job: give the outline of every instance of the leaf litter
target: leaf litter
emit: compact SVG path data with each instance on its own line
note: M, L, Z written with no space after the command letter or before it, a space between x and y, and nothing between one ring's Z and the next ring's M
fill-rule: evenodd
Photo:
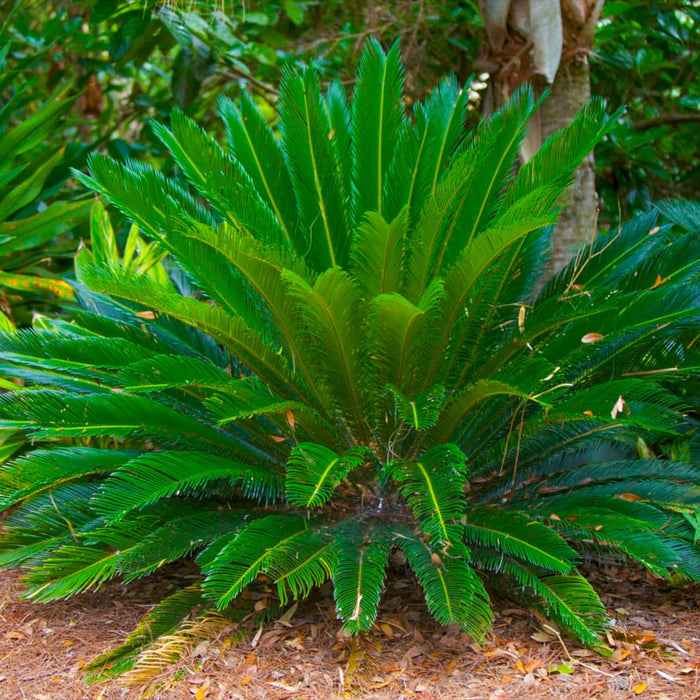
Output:
M490 642L480 648L457 626L441 627L426 613L421 590L401 571L392 571L375 627L360 638L350 638L341 631L328 588L324 588L304 602L291 604L264 627L254 619L225 627L215 639L192 646L176 664L158 669L145 685L127 687L119 679L86 686L80 670L90 659L116 645L157 600L191 574L172 568L126 586L115 582L68 600L39 605L18 600L22 590L17 571L0 571L0 685L7 700L107 700L143 698L158 700L321 700L338 698L452 700L513 700L517 698L588 699L647 698L657 700L700 700L700 584L680 589L649 578L645 572L630 566L588 572L616 624L607 639L614 653L607 660L565 638L547 622L505 600L494 600L497 614ZM256 603L274 595L263 583L251 594Z

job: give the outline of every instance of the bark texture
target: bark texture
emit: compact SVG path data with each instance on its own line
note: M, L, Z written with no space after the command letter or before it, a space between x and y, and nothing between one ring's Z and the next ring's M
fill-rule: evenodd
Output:
M582 246L590 241L595 232L598 205L595 184L595 169L594 156L591 151L576 172L575 179L570 187L553 237L549 270L550 275L564 267ZM540 109L540 121L542 140L570 123L581 108L590 97L589 67L587 59L561 66L552 85L550 95Z
M524 81L532 83L538 97L546 89L550 90L549 96L531 122L521 152L523 160L531 158L549 135L569 124L590 96L589 58L596 23L602 9L603 0L479 0L489 48L482 58L483 66L492 76L491 106L498 107ZM552 274L565 266L580 247L590 241L594 234L597 214L597 198L595 187L594 159L592 152L581 165L569 190L552 242L552 252L548 273Z

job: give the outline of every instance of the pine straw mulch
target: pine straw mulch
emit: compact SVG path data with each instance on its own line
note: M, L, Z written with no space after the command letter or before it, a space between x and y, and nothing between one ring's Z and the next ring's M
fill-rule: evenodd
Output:
M86 686L80 670L89 659L117 644L155 602L184 579L172 571L126 586L111 582L96 593L87 593L69 600L43 605L17 601L21 588L16 571L0 571L0 695L3 699L72 700L152 697L156 700L203 700L266 699L322 700L331 698L494 700L533 698L700 700L700 584L678 590L631 567L590 574L617 626L609 640L614 648L613 658L605 661L590 651L547 632L546 624L506 601L496 601L497 613L490 645L478 649L460 629L439 627L426 613L419 588L399 573L390 576L376 627L358 643L342 636L327 589L264 626L250 622L228 626L214 640L197 643L176 664L157 671L148 686L124 686L115 680ZM257 608L264 607L270 599L264 588L252 593Z

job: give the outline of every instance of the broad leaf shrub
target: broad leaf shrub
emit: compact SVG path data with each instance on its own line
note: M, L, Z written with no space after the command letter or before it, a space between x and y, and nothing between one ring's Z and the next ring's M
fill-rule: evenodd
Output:
M1 565L26 567L27 598L43 601L69 596L118 576L129 582L185 557L196 561L200 580L163 601L119 650L101 657L92 668L123 672L156 636L171 633L192 610L225 610L259 576L273 582L283 605L331 579L339 617L350 634L368 630L376 616L391 552L399 549L424 591L427 607L439 622L457 622L478 641L487 636L492 617L488 588L494 584L527 602L584 643L601 648L607 612L578 567L585 561L633 560L658 575L700 579L697 524L700 468L687 457L669 460L667 453L692 430L687 407L672 388L697 371L698 269L697 207L668 203L667 211L689 213L684 228L657 223L657 211L600 236L542 290L538 277L559 202L576 166L612 124L595 99L527 165L516 170L518 148L536 104L524 88L472 134L463 133L467 95L449 78L408 114L402 102L402 72L398 52L367 44L350 105L336 82L323 93L313 69L284 75L277 138L249 98L219 104L229 143L223 147L177 110L169 127L153 125L179 167L182 179L167 179L147 166L94 156L84 182L124 211L163 252L169 276L143 274L96 243L78 253L79 306L72 319L2 337L3 373L27 384L0 399L4 427L26 432L33 446L0 470L3 508L14 507L6 521Z

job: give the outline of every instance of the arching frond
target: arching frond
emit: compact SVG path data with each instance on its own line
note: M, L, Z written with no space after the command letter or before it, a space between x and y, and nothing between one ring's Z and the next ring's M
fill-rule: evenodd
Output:
M203 591L208 599L214 601L218 609L224 609L243 589L249 583L265 570L278 550L289 546L293 540L308 529L305 519L284 515L271 515L254 521L238 533L230 537L220 550L203 568L205 576Z
M540 522L533 520L523 513L507 510L501 511L494 509L475 509L470 509L465 532L465 542L495 551L542 569L561 574L569 574L572 570L578 554L558 535Z
M104 483L94 505L95 512L113 519L122 518L132 510L142 508L159 500L186 493L194 492L206 485L220 481L227 481L232 488L239 488L245 498L260 502L277 500L281 492L282 480L279 473L268 467L243 464L207 453L162 451L140 455L113 473Z

